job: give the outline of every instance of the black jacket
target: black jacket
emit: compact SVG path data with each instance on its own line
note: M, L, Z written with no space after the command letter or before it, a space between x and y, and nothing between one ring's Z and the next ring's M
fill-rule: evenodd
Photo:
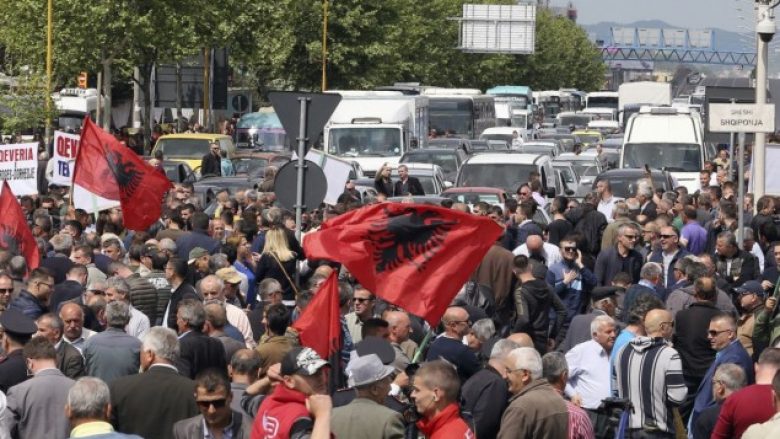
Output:
M217 339L208 336L199 331L192 330L179 338L181 350L180 358L177 367L181 375L190 377L192 379L202 371L210 368L214 368L227 374L227 363L225 350L221 342Z
M516 318L515 332L528 332L534 343L535 349L541 353L545 353L547 349L547 342L549 333L550 319L550 311L553 299L552 296L554 293L550 287L544 280L534 279L520 285L514 292L514 297L517 319Z
M380 179L374 181L374 186L377 192L383 194L388 197L394 196L394 185L391 178L388 180Z
M649 201L645 208L640 208L639 215L645 215L648 221L656 220L657 216L657 206L653 201Z
M256 280L259 282L267 278L272 278L278 281L282 287L283 300L295 300L295 291L290 281L295 279L295 275L297 267L297 259L293 258L287 261L279 261L268 253L263 253L257 264L255 272Z
M463 344L460 339L456 340L445 336L441 336L433 341L428 350L426 357L426 361L433 361L441 358L446 360L456 366L461 382L464 382L479 370L480 366L476 354Z
M175 330L177 329L176 318L179 302L185 299L190 299L201 300L200 296L193 286L185 282L183 282L172 292L168 306L169 307L166 325L170 328ZM165 310L163 310L163 317L165 314Z
M48 308L53 312L58 313L60 304L64 302L70 301L79 297L84 293L84 286L74 280L67 280L55 286L54 291L49 300L49 304Z
M133 306L147 316L152 324L157 321L157 291L150 281L142 277L138 273L134 273L125 279L130 288L130 299Z
M711 318L721 313L720 309L710 302L696 302L686 309L679 311L675 317L675 331L673 342L675 349L679 352L686 378L702 379L715 358L716 353L711 347L707 335Z
M585 236L587 252L597 256L601 248L601 242L604 231L608 223L606 218L602 213L595 209L592 205L585 203L580 207L566 214L566 218L571 222L575 224L574 230L582 232Z
M201 164L200 174L203 176L208 175L212 175L221 176L221 158L210 152L203 156Z
M420 182L416 177L409 176L407 180L406 185L400 180L395 182L394 187L394 196L417 195L425 195L424 191Z
M61 255L55 255L55 256L42 259L39 267L47 268L51 273L54 279L54 284L59 284L65 281L67 272L69 271L73 264L73 263L67 256Z
M463 386L461 394L463 401L463 410L471 414L474 422L476 437L481 438L492 438L497 437L500 427L502 415L508 404L508 387L506 382L497 371L490 366L486 366L471 377Z
M729 284L728 288L734 288L742 285L749 280L760 280L760 267L757 259L753 254L740 249L731 260L730 268L728 265L728 259L722 255L716 255L715 261L717 273Z

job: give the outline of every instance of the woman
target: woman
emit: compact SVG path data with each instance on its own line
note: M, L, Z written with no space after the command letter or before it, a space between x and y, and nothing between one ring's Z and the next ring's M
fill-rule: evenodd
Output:
M385 162L378 171L376 175L374 185L377 193L382 194L387 197L392 197L394 189L393 190L394 185L391 176L391 167Z
M294 283L294 279L297 267L296 263L298 255L291 250L284 227L280 225L272 225L265 235L265 241L262 253L256 261L256 267L255 278L258 282L268 278L272 278L276 280L281 284L283 291L283 300L287 306L294 306L297 291L297 287Z

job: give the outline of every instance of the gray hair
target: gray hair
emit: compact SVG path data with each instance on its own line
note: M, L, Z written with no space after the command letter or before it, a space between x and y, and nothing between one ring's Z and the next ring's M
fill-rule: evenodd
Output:
M591 335L597 332L601 326L607 324L615 326L615 322L613 318L607 315L600 315L595 317L591 323L590 328Z
M217 253L209 256L209 268L210 272L214 273L218 270L222 268L226 268L232 266L228 260L227 255L221 253Z
M537 379L542 377L543 370L541 357L537 351L534 348L523 347L512 350L508 355L508 357L512 362L515 369L521 369L529 371L533 379Z
M721 240L725 241L728 245L735 247L737 247L737 241L736 237L734 233L730 231L723 231L717 235L717 240Z
M130 299L130 291L131 289L127 281L118 276L112 276L105 281L106 289L112 288L123 295L128 302Z
M218 276L214 275L209 275L202 278L198 284L198 292L202 292L203 284L207 282L214 283L218 286L218 291L222 291L224 287L224 282Z
M560 379L562 375L568 371L568 364L565 355L561 352L553 351L546 354L542 357L543 375L548 382L553 383Z
M184 299L179 304L178 311L177 311L183 321L187 323L188 327L199 330L201 330L206 320L206 315L203 304L199 301L192 299Z
M746 386L746 375L743 368L733 363L725 363L717 367L713 377L713 382L718 381L728 390L732 392L736 391Z
M166 327L156 326L151 328L144 338L142 344L143 351L152 351L157 356L172 363L176 361L180 355L180 346L177 335L172 329Z
M618 218L627 217L630 213L628 205L624 202L623 201L615 203L613 210L613 217Z
M164 238L160 240L158 244L158 248L162 251L167 251L175 254L177 251L177 247L176 242L169 238Z
M25 277L28 267L26 259L22 256L13 256L8 263L8 268L11 274L15 275L20 278Z
M638 230L636 225L632 223L626 223L621 225L620 225L617 230L618 236L624 236L627 230L630 229L636 231Z
M59 331L60 335L62 335L64 330L64 323L62 319L56 314L52 313L48 313L40 316L37 321L46 320L48 321L48 325L51 329Z
M473 324L471 329L474 335L479 341L483 343L492 338L496 331L495 325L492 319L488 318L484 318L477 321Z
M106 304L105 315L108 326L114 328L123 328L130 322L130 312L128 303L120 301L114 301Z
M646 262L642 267L640 273L640 278L648 280L655 279L662 276L663 272L663 268L660 263L652 262Z
M653 189L647 184L640 184L637 191L637 195L642 195L648 198L652 198L653 196Z
M742 237L743 241L750 240L755 240L754 232L752 228L750 227L744 227L743 230L743 235Z
M688 281L692 282L699 278L706 276L708 273L708 268L704 263L700 262L691 262L685 269L685 274Z
M259 282L259 290L261 298L271 293L276 292L282 292L283 290L281 285L279 281L273 278L265 278ZM350 296L351 298L351 291Z
M507 339L501 339L496 342L493 346L490 353L490 359L497 360L502 360L512 351L516 349L522 347L517 343Z
M66 234L57 234L50 239L49 242L52 246L54 251L58 253L69 253L73 245L73 240L71 236Z
M110 392L106 383L100 379L95 377L82 377L72 386L68 392L67 399L67 405L70 410L71 418L76 419L106 419L106 409L110 402Z

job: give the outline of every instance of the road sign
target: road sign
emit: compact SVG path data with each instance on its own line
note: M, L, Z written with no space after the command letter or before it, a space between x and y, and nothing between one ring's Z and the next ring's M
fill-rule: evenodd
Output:
M764 104L710 104L709 109L709 122L708 127L710 132L737 133L774 133L775 109L774 105Z
M305 161L301 209L303 211L315 209L323 202L327 191L327 180L323 170L312 161L307 160ZM274 182L274 190L277 200L286 208L290 210L296 210L297 185L298 173L298 160L294 160L287 163L281 167L276 176Z
M299 136L301 115L301 107L299 97L308 99L306 123L306 134L307 140L304 155L319 138L322 133L324 126L341 100L341 95L333 93L313 93L293 92L273 91L268 95L276 113L280 120L292 145L297 145L296 141ZM297 151L297 148L293 147L293 151Z

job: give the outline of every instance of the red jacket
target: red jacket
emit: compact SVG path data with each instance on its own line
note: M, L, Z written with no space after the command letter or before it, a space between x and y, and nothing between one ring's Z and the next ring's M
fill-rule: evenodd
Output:
M255 418L251 434L251 439L288 439L293 425L298 421L311 418L305 404L306 397L303 393L288 388L280 383L274 390L261 404Z
M432 419L428 420L424 419L417 422L418 429L424 434L427 439L475 439L476 437L464 420L460 416L458 403L453 403L448 406Z

